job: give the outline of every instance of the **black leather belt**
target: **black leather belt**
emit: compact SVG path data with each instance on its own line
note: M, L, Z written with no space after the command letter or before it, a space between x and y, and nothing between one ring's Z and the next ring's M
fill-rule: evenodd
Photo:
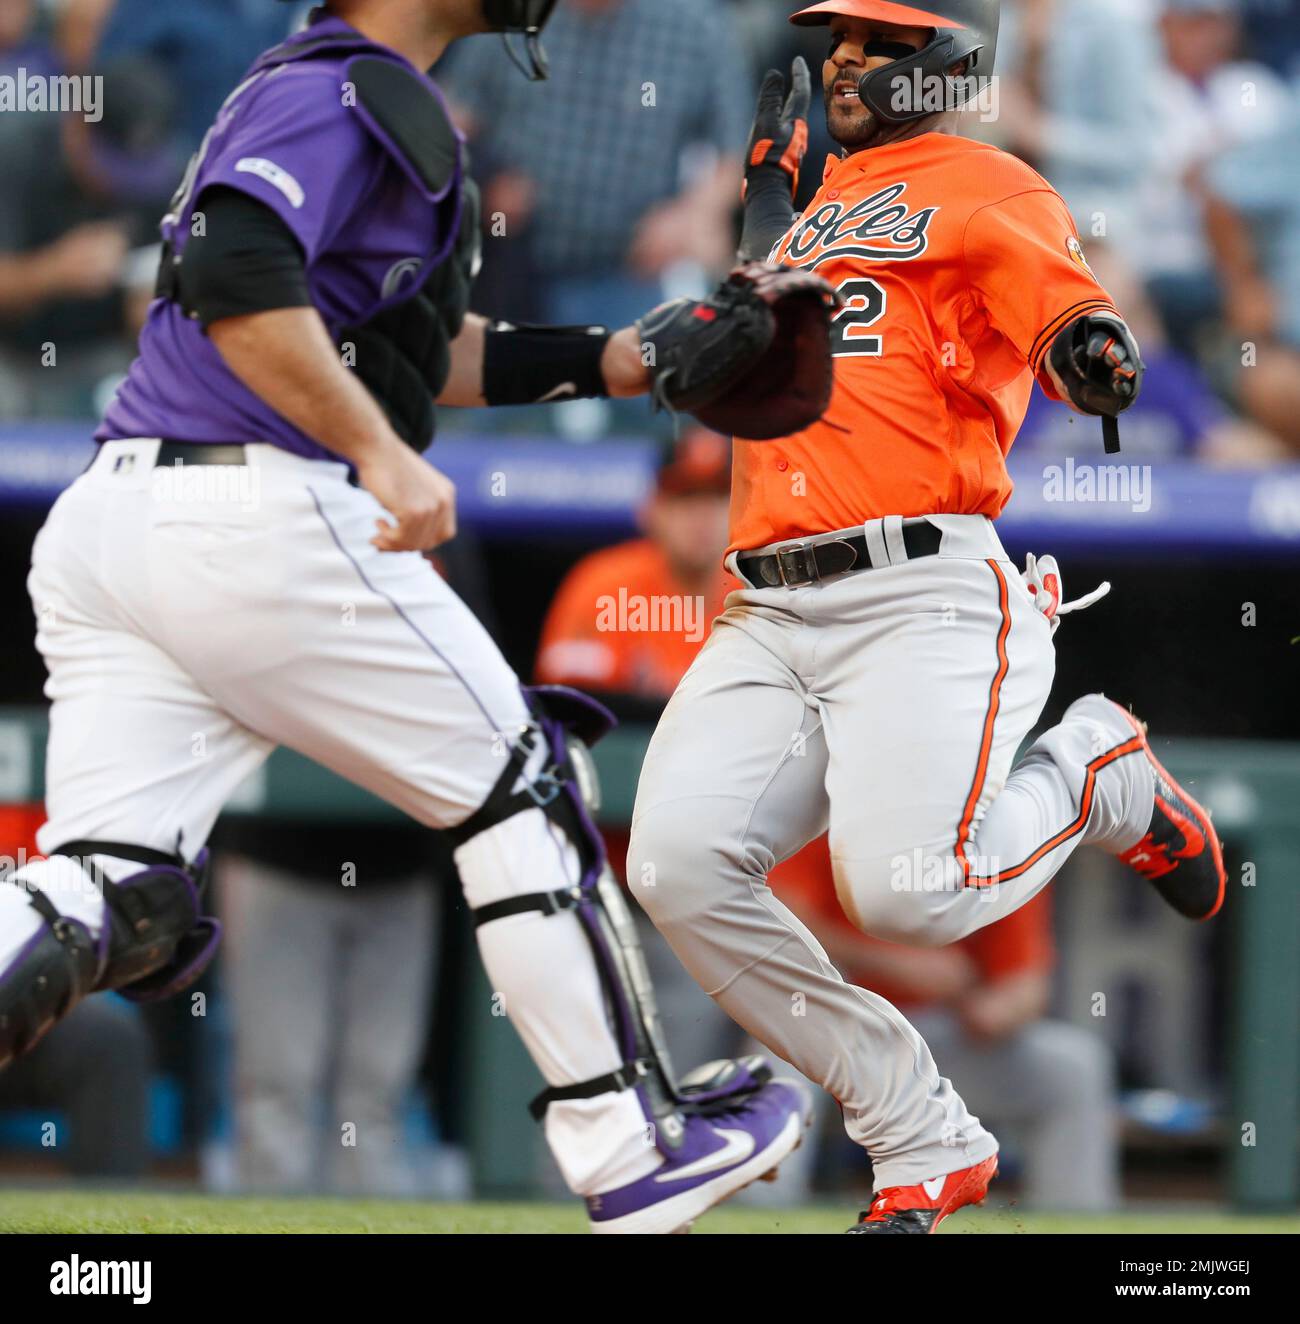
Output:
M170 440L164 440L160 443L154 467L165 467L177 464L186 465L244 465L248 463L245 445L232 443L199 443Z
M795 543L771 553L741 553L736 560L740 574L755 588L806 586L834 574L871 569L872 565L864 533L818 543L805 542ZM908 561L937 554L942 542L942 532L930 522L902 525L901 532Z

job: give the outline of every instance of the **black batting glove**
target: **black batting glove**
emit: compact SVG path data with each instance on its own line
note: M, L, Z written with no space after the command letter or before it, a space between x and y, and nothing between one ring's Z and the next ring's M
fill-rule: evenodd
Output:
M1131 406L1139 394L1145 368L1135 339L1126 324L1116 316L1102 313L1082 316L1059 334L1050 352L1051 364L1074 405L1084 413L1115 416Z
M738 256L741 261L764 260L793 221L793 203L808 142L807 117L811 99L811 76L805 60L799 56L793 61L788 92L785 76L776 70L769 70L762 83L746 157L745 177L742 194L745 205L744 230Z
M811 99L811 75L806 61L800 56L793 61L788 94L785 76L777 70L768 70L761 86L746 159L746 194L754 181L775 170L784 173L789 194L792 200L797 189L799 173L808 143L808 116Z
M1126 324L1116 314L1094 313L1079 318L1059 334L1050 351L1050 363L1072 403L1083 413L1103 416L1106 451L1111 452L1119 450L1117 416L1134 403L1140 393L1145 367L1136 341Z

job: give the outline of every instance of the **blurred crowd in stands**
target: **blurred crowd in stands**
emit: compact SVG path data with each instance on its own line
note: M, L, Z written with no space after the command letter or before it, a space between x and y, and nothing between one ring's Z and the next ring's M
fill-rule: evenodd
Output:
M968 113L963 131L994 140L1036 165L1070 202L1089 258L1138 332L1150 370L1145 397L1125 421L1125 452L1141 460L1193 455L1212 463L1264 464L1300 453L1300 108L1300 7L1295 0L1006 0L994 115ZM437 69L472 145L474 170L485 190L486 260L476 300L482 311L536 322L625 324L665 296L702 291L729 263L735 244L740 166L759 71L803 53L819 69L823 34L788 27L782 0L564 0L547 29L553 78L539 87L518 78L495 37L465 41ZM255 0L0 0L0 73L64 71L103 77L103 117L0 113L0 419L94 416L131 358L133 335L153 288L155 224L202 132L255 54L301 20L307 9ZM522 409L492 416L493 429L557 430L578 440L652 428L643 403L576 402L540 415ZM1098 428L1037 396L1018 443L1018 454L1089 452ZM801 203L815 190L830 144L815 106ZM485 427L484 419L463 415L448 426Z
M1300 0L1004 0L996 117L969 114L963 130L998 142L1039 168L1070 202L1089 259L1138 334L1149 369L1145 396L1124 421L1126 456L1260 466L1300 455ZM626 324L664 297L702 292L729 265L737 241L740 170L759 73L803 53L819 73L824 35L785 24L795 0L562 0L547 32L552 80L530 85L516 74L495 37L466 42L437 69L468 139L484 194L485 262L475 307L520 321ZM405 1108L418 1079L445 1081L453 1067L430 1059L430 1017L447 1024L470 947L449 857L422 832L357 829L251 819L224 828L219 898L229 935L219 973L231 1028L234 1153L221 1183L255 1189L464 1194L464 1173L432 1177L408 1158ZM103 77L103 118L0 112L0 422L95 415L127 364L154 279L156 222L207 125L248 64L307 11L263 0L0 0L0 73L69 71ZM920 1023L942 1065L982 1116L1018 1135L1026 1198L1044 1207L1106 1209L1118 1199L1118 1116L1114 1059L1097 1034L1051 1018L1052 926L1048 896L954 949L911 951L866 939L840 915L824 842L814 843L775 874L772 883L806 919L849 978L888 994ZM596 692L627 721L653 723L735 583L721 567L730 471L726 439L690 428L666 457L640 517L644 536L581 559L561 586L543 628L534 677ZM0 1076L0 1110L61 1107L75 1136L68 1164L79 1175L136 1176L148 1167L146 1077L155 1045L180 1043L179 1023L147 1033L120 1002L89 1001L18 1070ZM741 1050L737 1032L646 929L666 1022L683 1064ZM644 402L575 401L546 412L496 411L489 426L590 438L655 430ZM1100 427L1036 396L1017 449L1032 456L1101 455ZM682 630L605 630L593 605L605 600L683 603ZM440 567L492 629L492 612L462 535ZM813 196L832 145L815 106L800 203ZM36 820L0 819L0 852L28 848ZM350 1153L337 1148L337 1119L359 1122L369 1142ZM446 1099L437 1114L443 1140L457 1141L457 1109ZM445 429L488 427L482 416L461 412ZM354 864L362 886L339 881L339 860ZM627 841L611 832L610 856L620 867Z

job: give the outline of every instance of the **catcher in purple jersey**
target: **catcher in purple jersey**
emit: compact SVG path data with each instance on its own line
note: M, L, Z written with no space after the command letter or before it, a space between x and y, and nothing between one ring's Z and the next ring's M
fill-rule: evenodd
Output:
M708 301L670 303L626 330L491 325L467 311L479 253L477 202L461 141L426 70L459 37L497 30L527 74L545 76L540 33L555 0L339 0L316 11L307 29L261 57L226 101L163 218L164 255L138 358L96 432L97 458L60 498L35 543L30 584L52 705L42 857L0 884L0 1066L23 1052L85 995L109 988L143 1000L185 989L213 958L220 926L204 913L205 840L224 802L277 745L288 745L450 835L490 981L547 1083L532 1105L570 1188L586 1199L594 1231L673 1231L775 1166L801 1137L808 1101L758 1058L712 1064L678 1080L665 1052L643 962L591 818L588 747L612 722L601 706L572 690L523 690L491 640L420 554L454 534L454 488L421 454L433 438L435 403L484 406L650 391L725 426L763 397L765 421L785 432L818 416L829 384L829 290L814 277L743 267Z

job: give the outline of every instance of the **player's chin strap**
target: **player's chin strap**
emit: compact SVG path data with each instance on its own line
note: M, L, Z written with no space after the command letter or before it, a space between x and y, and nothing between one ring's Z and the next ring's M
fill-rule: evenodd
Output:
M544 49L541 44L539 34L533 32L525 35L525 49L528 59L527 63L517 51L509 33L502 33L503 44L512 63L531 81L546 81L549 77L549 63Z
M581 875L576 883L561 890L523 894L474 909L476 928L521 913L539 912L549 917L573 910L591 947L604 992L609 1019L623 1062L613 1071L585 1081L544 1089L529 1105L533 1117L541 1121L550 1104L635 1089L648 1120L653 1123L656 1147L670 1157L685 1139L683 1109L704 1113L759 1088L772 1073L763 1058L711 1063L678 1082L669 1057L646 963L629 909L607 863L603 842L592 816L599 808L599 786L588 747L615 725L613 715L594 699L563 686L527 687L523 694L535 719L513 743L506 768L481 808L449 834L456 847L519 813L538 808L563 831L578 853ZM544 746L548 761L542 772L524 775Z
M512 63L531 81L545 81L549 76L549 62L541 42L541 32L556 5L556 0L482 0L484 15L491 28L502 33L503 44ZM518 53L512 38L515 33L523 34L526 59Z

